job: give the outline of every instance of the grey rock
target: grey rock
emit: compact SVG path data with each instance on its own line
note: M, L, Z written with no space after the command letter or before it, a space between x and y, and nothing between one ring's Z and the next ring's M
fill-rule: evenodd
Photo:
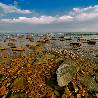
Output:
M56 72L57 76L57 81L59 86L62 87L68 84L72 79L76 73L77 71L77 67L73 65L69 65L64 63L60 65Z

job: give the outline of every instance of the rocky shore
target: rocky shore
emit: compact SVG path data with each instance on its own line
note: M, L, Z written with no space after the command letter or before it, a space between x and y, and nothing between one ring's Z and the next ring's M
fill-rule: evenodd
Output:
M26 34L28 35L10 35L10 37L5 37L4 39L0 40L0 98L98 98L98 52L96 43L92 44L88 44L88 40L86 46L85 43L80 40L71 39L67 41L65 37L59 37L54 39L48 35L38 36L36 37L31 34Z

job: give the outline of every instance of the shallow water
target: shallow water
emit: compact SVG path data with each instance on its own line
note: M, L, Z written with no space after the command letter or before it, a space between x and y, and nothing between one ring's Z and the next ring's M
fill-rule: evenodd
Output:
M45 35L39 34L40 35L24 34L1 34L0 37L0 73L2 80L0 81L1 91L3 88L2 96L6 95L7 92L11 94L7 94L7 96L15 96L13 95L14 93L17 97L19 92L22 95L23 92L27 97L22 97L25 98L32 98L32 92L35 97L36 98L53 98L51 97L46 97L45 96L48 92L49 90L49 95L53 96L54 92L58 92L59 94L61 88L57 85L57 79L56 75L52 75L57 72L56 71L59 66L64 63L69 63L67 64L71 66L69 68L68 75L69 77L63 79L63 80L67 80L68 79L67 83L71 82L74 86L72 87L69 83L66 87L63 87L63 91L66 97L66 88L68 86L69 86L75 89L75 85L78 85L78 90L77 95L78 93L80 88L82 88L86 91L85 97L87 95L88 97L88 89L95 90L93 91L98 91L96 85L98 86L96 82L92 76L94 73L94 69L96 64L91 62L98 53L98 35L86 36L82 36L83 39L89 40L97 38L96 39L96 44L94 45L89 45L86 41L86 43L83 42L78 40L78 37L82 37L80 36L75 35L69 36L71 35L64 35L65 39L64 41L60 41L59 35L60 36L64 34ZM72 66L76 67L77 64L77 69L78 73L75 70L75 73L74 78L77 80L73 81L73 76L71 76L73 71ZM73 42L81 43L81 46L76 46L74 47L69 44ZM8 43L12 43L12 46L13 46L13 43L16 47L17 48L14 47L8 46ZM78 82L83 82L83 87L82 87L80 83L79 85ZM72 40L66 40L66 38L70 38L71 36ZM70 94L74 92L69 90L70 92L68 96L70 97ZM40 93L40 95L44 96L42 97L37 97ZM52 37L54 37L55 35L55 39L53 41ZM75 74L77 76L77 73L78 75L79 76L75 78ZM27 35L31 36L27 39ZM49 40L45 42L45 38ZM96 59L98 62L98 57ZM47 83L50 81L50 84ZM13 98L11 97L6 97L9 98ZM81 77L81 73L82 71L82 75ZM90 76L92 77L88 77L88 75ZM8 86L9 84L9 88L7 88ZM84 89L84 85L85 85L85 89ZM97 76L96 74L94 77ZM81 78L80 79L80 80L77 79ZM24 87L27 86L27 88ZM66 73L66 68L65 71ZM59 95L62 96L64 95Z

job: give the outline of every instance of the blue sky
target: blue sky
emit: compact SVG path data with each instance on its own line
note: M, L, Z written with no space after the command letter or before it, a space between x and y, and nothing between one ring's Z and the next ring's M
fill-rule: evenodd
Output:
M46 14L49 15L54 15L58 13L63 14L63 13L68 11L75 7L82 7L93 6L97 4L98 4L98 0L0 0L1 2L6 4L10 4L14 5L15 2L17 2L18 7L22 9L34 10L40 13Z
M7 32L5 31L14 32L34 32L54 32L59 31L63 32L72 31L82 31L84 32L89 31L93 31L97 32L98 31L97 27L98 25L97 20L98 22L98 0L0 0L0 32Z

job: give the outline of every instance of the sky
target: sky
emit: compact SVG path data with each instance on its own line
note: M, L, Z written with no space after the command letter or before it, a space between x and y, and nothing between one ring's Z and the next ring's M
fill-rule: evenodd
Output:
M98 0L0 0L0 32L98 32Z

